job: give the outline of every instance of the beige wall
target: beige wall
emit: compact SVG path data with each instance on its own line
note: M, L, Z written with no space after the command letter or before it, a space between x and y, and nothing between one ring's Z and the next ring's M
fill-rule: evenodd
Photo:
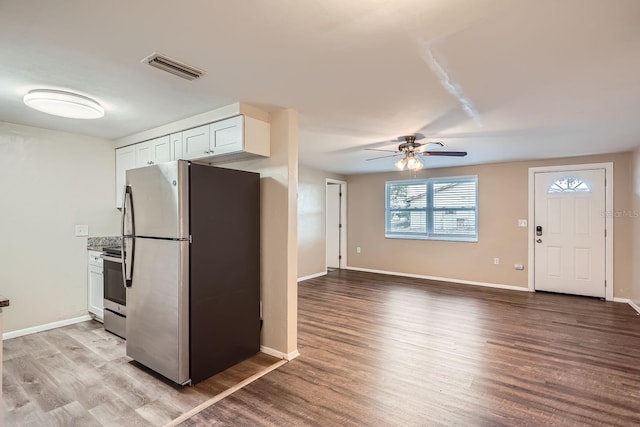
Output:
M114 235L118 233L118 211L112 206L115 195L115 170L113 144L106 140L0 122L0 187L2 220L0 224L0 293L11 300L11 309L4 312L5 333L17 330L81 316L87 314L87 238L74 236L74 225L89 224L89 234L95 236Z
M299 170L298 195L298 278L309 276L315 274L326 272L326 235L325 231L326 193L326 179L329 178L347 181L344 176L315 169L301 164Z
M633 152L633 181L631 190L632 204L632 261L632 273L630 299L638 306L640 306L640 262L637 261L640 256L640 147Z
M517 228L517 219L528 219L528 167L535 167L570 164L614 162L614 210L619 211L631 211L632 153L614 154L534 161L529 161L450 168L428 169L417 173L418 178L441 176L478 175L479 185L479 239L478 243L415 240L385 239L384 234L385 181L410 178L409 172L397 172L378 174L354 175L348 177L348 261L350 266L364 268L462 280L524 287L528 287L528 247L527 228ZM614 297L628 298L631 290L631 242L632 218L626 217L614 218ZM513 269L515 263L526 265L524 272ZM495 257L501 258L501 265L492 264ZM357 246L361 247L361 254L356 253Z
M271 157L264 159L254 159L216 165L261 173L261 297L263 304L263 325L261 341L263 346L287 354L297 351L297 205L296 198L298 174L298 116L294 110L280 110L271 113Z

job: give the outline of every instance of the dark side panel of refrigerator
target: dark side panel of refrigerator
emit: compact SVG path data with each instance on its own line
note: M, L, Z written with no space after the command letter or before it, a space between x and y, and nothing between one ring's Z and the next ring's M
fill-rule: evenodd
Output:
M190 371L192 383L196 383L237 363L257 353L260 344L260 176L256 173L191 164L190 179L190 233L192 237L190 248L190 310L189 314L190 336Z

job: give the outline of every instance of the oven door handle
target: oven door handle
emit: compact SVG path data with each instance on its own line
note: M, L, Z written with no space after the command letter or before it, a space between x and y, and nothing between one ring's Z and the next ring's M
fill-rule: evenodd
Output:
M135 238L133 237L135 234L134 210L131 185L125 185L123 199L122 222L122 240L121 244L122 260L122 267L123 283L124 287L131 287L132 285L133 264L135 248ZM130 231L130 235L125 234L126 230L126 224L128 211L127 206L127 202L129 202ZM127 251L126 244L127 239L131 239L131 249ZM130 262L128 262L128 257L130 257Z
M118 258L105 255L103 255L101 256L103 260L120 264L124 263L123 262L122 258Z

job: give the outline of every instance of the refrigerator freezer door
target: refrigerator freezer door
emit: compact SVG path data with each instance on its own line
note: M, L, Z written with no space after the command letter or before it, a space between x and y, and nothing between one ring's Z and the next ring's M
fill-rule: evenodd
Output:
M189 237L188 184L188 162L182 161L174 161L126 171L126 184L129 191L127 203L125 222L123 229L123 235L133 234L137 236L176 239L184 239ZM132 224L136 225L134 229L130 228Z
M188 272L189 242L141 238L135 238L135 250L133 274L131 286L127 291L127 318L126 331L127 335L126 350L128 356L177 383L184 384L189 381L189 300Z

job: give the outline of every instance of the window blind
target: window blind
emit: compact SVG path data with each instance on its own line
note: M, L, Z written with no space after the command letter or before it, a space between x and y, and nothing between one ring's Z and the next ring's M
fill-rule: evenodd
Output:
M449 240L477 241L477 202L478 198L477 183L477 176L469 177L456 177L403 181L391 181L386 183L386 215L385 236L391 238L407 238Z

